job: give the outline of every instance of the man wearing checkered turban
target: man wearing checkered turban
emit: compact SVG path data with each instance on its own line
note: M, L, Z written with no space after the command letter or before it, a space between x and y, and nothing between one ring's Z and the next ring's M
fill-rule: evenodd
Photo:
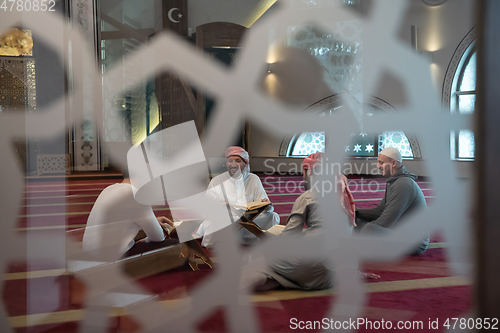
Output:
M227 171L213 178L208 187L206 194L220 202L227 202L234 206L246 206L248 203L256 201L264 201L268 203L269 199L258 176L249 172L249 154L241 147L233 146L226 149L225 154L226 162L225 164ZM263 229L266 230L275 225L280 223L279 215L273 211L273 206L269 205L253 222ZM215 243L213 224L208 220L201 223L196 235L203 236L202 245L206 247L212 247ZM258 242L258 238L246 229L241 229L237 235L240 239L240 242L245 245L251 245ZM233 211L233 221L237 221L245 211Z

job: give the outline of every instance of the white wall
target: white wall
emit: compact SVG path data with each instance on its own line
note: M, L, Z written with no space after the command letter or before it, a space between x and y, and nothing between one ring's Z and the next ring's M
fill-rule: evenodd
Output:
M412 0L407 13L402 20L399 35L400 39L410 46L411 34L411 26L416 24L418 31L418 46L421 51L432 51L432 61L434 65L432 70L435 88L441 97L445 72L456 48L464 37L474 26L476 1L472 0L449 0L441 6L433 7L425 5L421 0ZM297 159L279 157L279 148L283 139L271 135L252 125L251 130L251 140L252 172L266 172L273 168L268 165L273 165L275 169L279 163L286 163L292 172ZM396 80L389 78L379 88L376 97L380 98L397 108L405 103L404 91ZM427 176L425 168L425 152L423 152L422 160L406 161L407 167L418 175ZM455 164L461 176L466 177L472 172L472 162L457 161ZM354 165L370 163L374 160L358 159L348 159ZM366 170L366 166L358 169Z

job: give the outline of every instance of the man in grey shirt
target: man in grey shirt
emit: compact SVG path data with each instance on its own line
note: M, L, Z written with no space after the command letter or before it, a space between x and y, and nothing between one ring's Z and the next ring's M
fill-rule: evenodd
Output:
M270 269L262 274L260 280L257 284L256 291L264 291L273 289L279 286L289 289L318 290L331 288L334 284L333 269L325 258L321 257L314 258L298 256L292 256L278 261L270 265ZM279 237L287 237L300 235L313 241L319 237L324 231L324 223L317 207L318 203L317 198L318 193L311 188L314 183L314 166L321 161L322 153L315 153L308 156L303 163L303 172L304 186L306 191L298 197L294 204L286 225ZM304 229L304 223L308 227Z
M377 207L370 209L356 209L356 222L357 226L356 231L365 234L383 233L398 226L406 217L419 210L427 207L425 199L421 189L415 181L417 176L407 171L402 164L402 158L398 149L394 147L388 147L381 151L378 156L377 167L381 172L382 176L388 178L384 197L380 202ZM421 254L427 249L429 242L429 238L427 237L416 247L415 254Z

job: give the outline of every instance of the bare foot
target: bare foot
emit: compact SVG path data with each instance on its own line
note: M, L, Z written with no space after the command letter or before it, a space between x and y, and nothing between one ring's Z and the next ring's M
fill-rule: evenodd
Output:
M373 273L368 273L360 272L360 275L365 278L370 279L379 279L380 277L381 276Z

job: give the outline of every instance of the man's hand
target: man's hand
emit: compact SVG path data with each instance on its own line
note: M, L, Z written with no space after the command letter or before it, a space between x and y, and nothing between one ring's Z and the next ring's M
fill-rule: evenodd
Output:
M136 244L139 243L146 243L146 238L143 238L137 241L136 240Z
M161 225L168 224L166 225L174 226L173 222L169 219L163 216L159 216L158 218L157 216L158 223Z
M269 202L269 199L267 198L265 198L260 201L262 202Z

